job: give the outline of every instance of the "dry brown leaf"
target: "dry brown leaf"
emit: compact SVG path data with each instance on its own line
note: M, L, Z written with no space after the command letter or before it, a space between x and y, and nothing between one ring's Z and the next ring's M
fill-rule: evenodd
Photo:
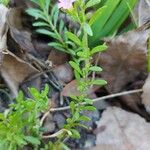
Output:
M28 77L36 73L38 73L38 70L36 69L28 63L22 60L16 56L12 53L8 51L8 54L5 54L3 60L3 62L1 66L0 72L5 81L11 90L13 95L13 96L17 96L18 92L19 85Z
M144 105L147 111L150 113L150 74L147 78L143 87L142 101L142 102Z
M140 0L139 4L139 8L138 12L139 16L139 26L140 26L148 22L149 20L150 22L150 0Z
M142 27L137 30L128 32L129 33L124 34L112 39L108 40L107 41L108 49L100 55L100 59L99 63L101 67L105 70L101 73L102 77L103 78L108 82L107 89L110 93L118 92L122 90L128 83L133 82L138 75L146 69L146 62L147 40L149 36L150 30L148 30L149 24L146 24L148 25Z
M97 124L98 126L95 132L97 136L96 143L97 147L93 148L90 148L90 150L138 150L149 150L150 148L150 133L149 135L150 129L150 124L146 122L143 118L136 114L128 112L116 107L109 107L103 114L101 119Z
M9 25L10 31L11 36L16 43L20 46L20 49L22 49L26 51L27 52L34 54L36 56L38 56L38 53L36 51L32 42L32 32L28 26L28 22L27 18L24 14L24 9L20 8L12 8L14 9L10 9L7 15L7 24Z
M26 7L30 8L34 6L32 2L33 1L27 0L10 0L10 3L12 7Z
M3 58L3 53L1 53L7 49L7 47L6 43L7 41L7 35L8 27L6 23L6 18L8 10L9 9L4 6L5 5L0 4L0 66Z

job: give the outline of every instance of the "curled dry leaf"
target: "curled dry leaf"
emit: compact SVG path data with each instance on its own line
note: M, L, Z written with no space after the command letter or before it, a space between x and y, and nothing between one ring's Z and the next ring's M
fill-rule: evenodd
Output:
M150 74L147 78L143 87L142 101L142 102L144 105L147 111L150 113Z
M96 136L97 134L96 145L98 145L94 148L90 148L90 150L138 150L146 150L150 149L150 144L149 146L150 140L150 133L149 135L150 129L150 124L143 119L143 118L136 114L128 112L116 107L109 107L103 114L101 119L97 124L98 126L96 130L95 131Z
M8 11L7 20L7 24L9 25L10 31L11 36L20 47L22 49L26 51L27 52L34 54L35 56L39 55L36 53L36 49L35 49L33 44L32 41L32 33L30 29L26 27L28 26L26 25L25 27L25 21L27 24L27 19L25 19L26 17L24 14L24 9L20 8L12 8L14 9L10 9L9 13Z
M128 83L133 82L138 75L142 72L146 70L146 62L147 44L147 40L149 36L150 30L147 28L149 28L149 24L146 25L134 31L131 31L125 34L119 36L115 38L107 40L108 49L100 55L100 59L99 63L101 67L105 70L101 73L102 77L103 78L108 82L107 89L110 93L118 92L122 90Z
M8 10L9 9L4 6L5 5L0 4L0 66L3 58L3 53L2 52L7 49L7 44L6 46L7 39L7 35L8 27L6 23L6 18Z
M8 51L8 52L9 53L4 55L3 62L1 66L0 72L2 76L12 92L13 96L15 96L16 97L18 93L18 89L20 84L28 77L36 73L38 73L38 70L36 69L28 63L22 60L16 56L12 53Z

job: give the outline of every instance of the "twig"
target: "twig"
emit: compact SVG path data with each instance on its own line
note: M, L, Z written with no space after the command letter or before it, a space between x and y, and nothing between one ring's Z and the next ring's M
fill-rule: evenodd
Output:
M46 112L43 116L40 121L40 125L42 126L44 122L44 121L47 117L49 114L50 110Z
M109 95L94 99L93 102L94 103L98 101L104 100L112 98L121 96L130 94L139 93L143 91L142 89L136 89L138 90L134 90L122 92L114 94ZM50 112L54 112L61 111L69 110L70 108L70 106L65 106L67 107L52 108L51 107ZM82 103L82 105L85 105L87 103Z
M65 129L62 129L53 134L49 135L42 135L42 138L45 139L58 137L58 136L63 134L64 133L68 133L69 135L69 131Z
M94 103L98 101L104 100L117 97L130 94L139 93L144 91L142 89L138 89L136 90L132 90L118 93L109 95L94 99L93 101ZM68 110L71 108L68 106L64 107L56 108L52 108L44 114L40 122L41 122L41 126L42 125L45 119L48 115L50 112L63 111ZM69 132L65 129L62 129L57 132L51 135L42 135L42 137L43 139L54 138L60 135L65 132ZM83 105L87 103L82 103Z
M104 100L117 97L121 96L126 95L137 93L139 93L143 91L142 89L138 89L136 90L132 90L118 93L105 96L99 98L93 99L93 103L95 103L95 102ZM43 116L40 122L41 126L42 125L45 119L46 119L50 112L55 112L69 110L70 108L70 106L66 106L66 107L52 108L49 109ZM87 104L85 103L85 102L81 104L83 105Z

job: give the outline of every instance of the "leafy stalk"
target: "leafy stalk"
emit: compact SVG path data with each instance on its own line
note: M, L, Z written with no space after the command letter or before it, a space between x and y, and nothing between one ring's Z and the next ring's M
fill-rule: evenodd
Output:
M61 19L59 21L59 17L59 12L57 4L56 6L55 4L51 10L50 9L51 0L42 0L44 1L36 0L38 1L32 0L35 4L37 4L39 8L30 8L26 10L27 13L36 19L37 20L33 23L33 27L34 26L38 28L36 31L41 34L47 35L47 36L51 37L51 38L53 42L48 43L49 46L53 47L58 50L69 54L72 56L76 55L75 54L76 49L77 49L73 42L69 41L65 35L65 32L67 32L67 28L66 28L64 23L62 19Z
M56 143L52 144L55 150L58 146L63 147L65 146L63 142L67 137L80 138L80 134L76 128L76 127L80 126L86 128L88 128L80 122L87 121L91 119L84 115L82 115L83 111L92 111L96 110L91 99L89 99L87 95L87 91L91 86L96 85L102 86L106 84L106 80L95 79L90 77L92 72L98 72L103 70L98 66L94 66L91 62L92 57L96 53L104 51L107 47L105 44L97 46L90 50L88 38L93 36L93 32L91 28L90 23L86 15L86 10L91 7L99 3L101 0L90 0L86 1L80 0L76 0L72 8L66 9L62 7L63 12L64 12L71 17L73 21L78 23L80 27L80 35L76 35L76 34L67 30L61 22L59 25L59 29L62 29L58 31L57 25L58 23L58 14L59 14L57 6L52 9L49 15L49 9L45 10L44 7L49 8L45 2L38 0L39 1L31 0L39 5L40 10L34 9L28 9L27 12L38 20L38 22L36 22L32 25L39 27L44 27L44 28L36 30L40 33L48 35L54 39L54 42L49 43L49 45L54 47L59 50L69 53L73 58L73 60L69 62L74 70L74 72L77 84L77 88L81 94L78 96L70 95L72 99L69 105L71 110L69 119L67 117L66 123L61 131L63 131L57 138ZM50 0L47 0L49 4L50 4ZM43 21L39 23L39 19ZM85 102L85 105L82 103Z

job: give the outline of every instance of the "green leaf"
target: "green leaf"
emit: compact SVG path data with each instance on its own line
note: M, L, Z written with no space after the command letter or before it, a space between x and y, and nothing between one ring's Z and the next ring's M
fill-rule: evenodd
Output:
M54 42L51 42L47 44L51 47L55 47L53 48L57 47L61 47L63 46L59 43Z
M24 100L24 95L22 91L19 91L18 96L16 98L16 102L19 103Z
M81 58L89 58L90 57L90 53L86 52L87 53L80 51L78 53L77 51L77 56L79 56Z
M47 22L42 22L38 21L34 23L33 22L33 26L37 27L42 26L48 26L49 28L49 24L45 23Z
M73 122L74 121L70 118L67 118L66 120L68 124L72 124Z
M102 70L102 68L98 66L93 66L89 68L90 71L101 72Z
M69 62L69 63L72 67L73 68L77 71L78 71L78 74L79 72L82 76L82 73L78 64L72 61Z
M81 46L81 42L79 38L74 34L68 31L66 33L67 37L78 45Z
M72 134L71 137L74 138L79 139L81 137L79 131L76 130L76 129L72 129L70 130Z
M63 150L71 150L65 143L61 143L62 145Z
M96 108L93 106L85 106L81 109L83 110L94 111L96 111Z
M128 16L130 12L133 8L137 2L137 0L106 0L105 5L104 3L105 9L103 9L101 13L99 10L99 14L95 17L95 13L94 16L94 21L90 21L90 24L93 31L93 37L89 37L89 43L90 47L92 47L98 45L100 41L103 37L114 35L117 31L121 25L125 20ZM127 2L129 5L129 7L128 8ZM130 6L131 9L129 9Z
M30 143L34 145L40 145L41 142L40 141L38 138L30 136L28 136L24 137L25 140Z
M26 10L27 15L28 14L36 19L41 19L46 20L46 18L41 10L32 8L30 8Z
M60 20L59 29L59 33L62 33L64 27L64 23L63 20Z
M0 0L0 4L2 4L6 6L8 5L9 1L10 0Z
M97 46L91 50L91 55L96 54L94 53L105 51L107 49L107 45L106 44L102 44L104 45Z
M79 73L77 72L79 71L74 70L74 74L76 79L78 80L76 81L80 81L81 77Z
M81 116L81 118L80 116L78 120L83 121L91 121L91 119L89 117L85 116Z
M86 105L87 104L93 105L91 104L93 104L93 100L89 99L90 98L85 98Z
M92 15L92 16L89 22L90 26L92 26L92 25L97 19L99 17L102 15L107 7L108 6L104 6L100 8Z
M69 105L71 109L71 113L74 114L74 111L76 106L74 102L72 100Z
M80 116L79 112L77 111L73 114L73 118L76 120L78 120Z
M49 13L49 9L51 1L52 0L45 0L45 4L47 12Z
M84 23L83 26L84 31L88 34L88 35L93 36L93 33L91 28L89 24L88 23Z
M56 7L54 14L54 18L53 16L54 22L54 26L56 27L57 22L58 20L59 10L57 5L53 6Z
M102 1L100 0L89 0L86 5L86 8L88 8L100 3Z
M53 47L58 50L68 54L70 54L69 51L68 51L62 47L62 45L60 43L52 42L47 44L52 47Z
M97 85L101 85L102 86L107 84L108 83L104 80L97 79L97 80L92 81L92 84Z
M55 33L48 31L50 30L42 29L37 29L36 32L38 32L38 33L46 35L52 37L56 39L58 39L57 35Z
M46 83L45 88L41 93L42 96L45 97L48 95L49 91L49 85L47 84Z
M32 88L29 88L29 91L31 95L32 95L34 99L38 99L40 96L40 94L38 90L34 88L30 87Z
M4 120L5 118L4 114L2 113L0 113L0 120Z

